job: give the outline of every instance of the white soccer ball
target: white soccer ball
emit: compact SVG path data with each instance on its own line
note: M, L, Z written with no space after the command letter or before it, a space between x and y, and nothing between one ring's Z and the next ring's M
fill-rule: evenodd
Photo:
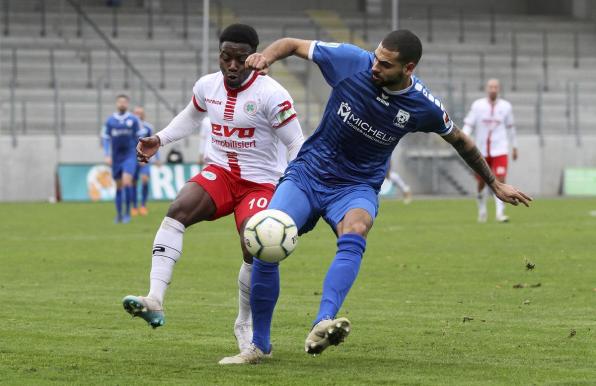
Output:
M283 260L291 254L295 248L298 240L298 231L294 222L290 216L281 211L273 209L268 209L260 212L250 218L244 230L244 242L247 249L252 255L266 262L273 263L279 262Z

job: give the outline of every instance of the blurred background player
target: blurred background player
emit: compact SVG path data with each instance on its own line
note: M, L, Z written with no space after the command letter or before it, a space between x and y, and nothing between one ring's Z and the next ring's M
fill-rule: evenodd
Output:
M104 131L102 135L105 160L107 164L112 166L112 176L116 183L116 189L115 202L117 213L115 220L116 223L128 223L130 220L130 209L134 193L133 188L133 176L135 172L137 163L136 156L137 133L140 129L141 125L139 119L128 111L129 105L129 99L127 95L122 94L117 96L116 101L116 111L106 121L104 127ZM125 202L124 211L122 203L123 198Z
M273 194L275 186L287 164L287 158L294 159L304 140L290 94L270 76L262 76L244 65L246 58L256 51L259 39L255 30L248 25L234 24L226 28L220 36L219 71L202 77L195 83L191 102L162 130L153 136L141 139L137 148L139 160L144 161L156 153L159 148L189 135L201 127L204 117L208 115L211 125L209 148L205 162L209 165L186 183L170 207L156 235L152 251L152 266L150 276L150 290L147 296L126 296L123 300L124 309L134 316L140 316L154 328L165 324L162 304L172 277L174 266L181 256L184 232L194 223L214 220L234 213L236 229L241 239L246 222L251 216L266 208ZM239 301L238 315L234 324L234 332L241 352L249 347L252 339L252 320L250 304L251 275L253 258L241 242L243 261L238 275Z
M464 120L463 132L470 136L474 133L474 140L499 182L505 182L508 166L508 160L509 146L512 145L512 160L517 160L518 155L516 133L511 103L499 97L500 89L499 79L489 79L486 84L487 97L478 99L472 103L470 110ZM478 186L477 184L478 194L477 198L478 206L478 221L482 223L487 222L487 209L486 205L488 190L483 180L477 175ZM496 210L496 221L501 222L506 222L510 219L504 214L505 204L495 196Z
M387 173L386 178L396 185L398 189L402 192L403 196L403 200L404 204L410 204L412 201L412 194L410 186L407 184L405 182L397 172L392 169L391 164L391 160L389 160L387 167Z
M149 160L151 161L147 163L137 163L137 167L133 179L133 191L131 215L135 216L139 214L145 217L148 213L148 210L146 206L149 192L150 168L151 163L159 163L159 151ZM145 112L143 106L138 106L133 109L133 114L139 118L141 127L137 134L138 139L149 137L153 134L154 130L152 125L145 121ZM139 177L141 180L141 205L138 209L138 183Z

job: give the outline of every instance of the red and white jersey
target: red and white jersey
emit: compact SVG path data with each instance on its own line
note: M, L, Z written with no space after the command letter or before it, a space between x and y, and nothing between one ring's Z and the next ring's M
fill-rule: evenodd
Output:
M296 118L293 102L288 92L273 78L253 72L240 88L234 89L228 88L224 81L223 74L219 71L200 78L193 87L193 102L196 109L202 112L207 111L211 126L210 141L205 159L206 163L218 165L247 180L259 183L277 183L287 165L287 150L274 131Z
M487 98L482 98L477 100L473 103L469 112L465 118L463 131L468 135L474 134L475 143L480 150L484 157L492 157L509 154L509 145L516 147L516 139L514 121L511 104L507 101L499 98L493 103Z

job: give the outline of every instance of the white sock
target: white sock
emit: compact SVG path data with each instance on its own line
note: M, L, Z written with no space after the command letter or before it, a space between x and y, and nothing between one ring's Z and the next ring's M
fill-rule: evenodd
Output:
M185 230L185 226L173 218L165 217L162 222L155 237L152 253L152 267L150 275L150 290L148 296L157 300L161 304L163 304L164 296L169 284L170 284L174 266L181 255L183 243L183 235Z
M499 217L503 216L504 214L505 206L504 202L495 196L494 195L496 207L496 216Z
M239 309L237 318L234 324L241 324L252 323L251 311L250 302L250 291L251 281L252 265L245 262L243 262L240 269L238 277L239 297Z
M488 188L485 186L479 193L478 191L477 199L478 209L479 213L486 213L486 207L487 195L486 193Z
M398 173L391 171L389 175L390 180L395 183L400 190L404 193L408 193L410 191L410 187L406 184Z

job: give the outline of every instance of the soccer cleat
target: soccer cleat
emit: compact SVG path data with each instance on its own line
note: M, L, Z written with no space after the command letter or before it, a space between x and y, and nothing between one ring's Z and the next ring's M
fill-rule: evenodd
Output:
M117 224L121 223L122 221L122 217L118 215L114 218L114 223Z
M156 300L152 298L139 296L127 295L122 301L124 309L134 317L140 317L146 321L151 327L155 328L165 325L165 320L164 313L161 304Z
M127 214L125 215L123 215L122 218L121 222L124 224L130 223L131 219L131 216Z
M411 203L413 199L413 195L412 195L411 191L408 191L404 193L403 203L407 205Z
M136 208L131 208L131 217L135 217L139 215L139 210Z
M234 328L234 332L240 352L244 351L250 347L252 343L252 324L249 322L245 323L235 323Z
M481 223L486 223L487 221L487 213L486 211L482 211L478 213L478 222Z
M251 342L248 347L235 356L227 357L221 359L218 363L222 365L235 364L258 364L262 359L267 358L271 358L272 355L271 350L269 353L265 353L255 345Z
M509 222L509 217L506 215L503 214L496 216L496 221L501 223L505 223Z
M335 319L326 319L322 320L314 326L305 341L305 351L309 354L315 355L323 352L328 346L333 345L337 346L348 336L351 328L351 323L347 318L341 318Z
M147 216L148 214L149 213L147 208L143 206L139 208L139 214L142 216Z

